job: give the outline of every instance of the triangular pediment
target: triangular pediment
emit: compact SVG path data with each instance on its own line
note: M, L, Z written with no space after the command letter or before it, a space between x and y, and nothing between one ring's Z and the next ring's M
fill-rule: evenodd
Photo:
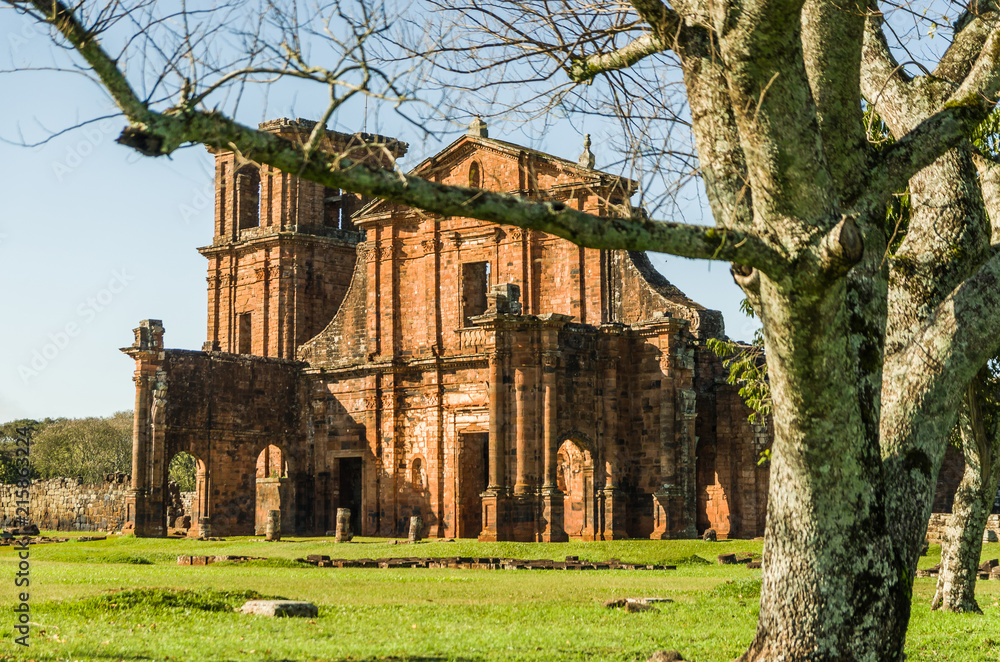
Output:
M467 186L473 185L473 175L469 172L473 162L478 163L480 182L478 188L500 192L523 193L529 190L548 190L555 187L585 186L595 189L619 189L620 197L628 198L637 187L637 181L583 166L563 158L501 140L465 134L433 156L426 158L409 171L410 175L448 184ZM389 214L405 210L405 205L379 200L371 203L357 213L354 220Z

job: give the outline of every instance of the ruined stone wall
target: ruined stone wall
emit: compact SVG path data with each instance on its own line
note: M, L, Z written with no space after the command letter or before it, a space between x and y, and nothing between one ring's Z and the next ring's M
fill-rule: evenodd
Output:
M332 514L337 507L361 508L359 527L365 535L405 535L409 515L421 515L429 535L472 537L481 530L479 495L484 491L489 423L489 346L481 353L449 357L431 366L418 363L375 364L323 374L311 368L310 427L314 445L326 455L317 461L317 471L328 476L330 506L317 521L317 528L333 527ZM655 528L651 495L666 481L693 495L694 423L693 359L682 336L686 323L666 318L639 331L614 326L599 328L587 325L556 323L550 353L555 371L556 427L553 433L558 446L580 461L572 466L579 490L566 493L567 528L575 535L648 537ZM498 428L504 465L502 483L511 490L521 478L533 494L544 482L543 410L541 323L534 318L510 318L503 322L503 332L484 331L484 337L503 346L500 391L503 413ZM625 497L628 524L619 523L617 532L602 531L602 490L612 486ZM360 497L341 484L346 462L356 462L362 483ZM674 504L679 510L676 519L693 521L695 502L680 500ZM535 522L529 519L514 536L533 540ZM524 436L524 465L519 471L518 436ZM327 498L317 493L317 503Z
M368 201L363 197L310 182L268 166L261 166L229 151L216 151L215 231L212 245L199 250L208 260L208 342L211 350L293 359L298 347L321 331L332 320L350 284L356 260L356 245L364 236L356 231L350 216ZM381 136L327 132L320 148L350 154L353 158L380 167L391 168L395 157L406 153L406 144ZM262 129L296 142L306 139L313 125L309 121L284 119L263 123ZM365 139L376 140L377 147L360 145Z
M222 351L288 358L294 357L295 349L321 331L330 321L347 292L356 259L357 233L342 233L344 237L328 237L299 234L292 236L276 235L268 228L241 229L238 242L202 249L209 261L209 293L208 336ZM241 321L248 314L250 323L247 328ZM249 344L242 338L249 331Z
M167 350L161 368L166 388L161 395L165 408L164 456L160 467L165 467L177 452L185 451L207 466L211 480L207 503L215 535L252 535L255 527L256 471L259 454L272 443L281 449L287 462L297 498L291 521L283 522L281 529L291 531L310 527L311 502L307 497L312 487L313 461L311 451L306 445L300 414L300 362L216 353Z
M105 482L98 484L83 484L81 480L70 478L57 478L33 482L30 488L29 508L32 522L44 530L77 531L116 531L121 529L126 517L126 494L130 486L130 477L124 474L113 474ZM15 492L20 490L16 485L0 484L0 527L15 526L18 518Z
M333 528L333 514L338 507L356 508L349 486L339 484L342 479L354 480L342 474L342 463L361 461L360 528L363 535L406 535L410 515L421 515L429 535L454 536L459 534L456 500L470 487L460 484L456 467L461 463L460 438L466 429L478 426L480 432L487 429L485 384L487 375L485 359L443 366L440 372L371 370L370 374L317 377L313 388L312 427L316 445L321 449L325 471L329 477L330 506L324 519L316 526ZM478 530L460 532L466 536L479 534ZM484 485L476 487L475 499L482 490Z
M946 449L939 474L932 509L932 513L951 513L955 493L963 477L965 463L961 450L949 445Z
M770 447L773 431L770 421L762 425L751 424L748 419L750 412L738 392L739 387L727 384L728 371L718 357L704 345L695 350L698 367L695 385L698 395L697 456L698 529L700 534L709 528L715 529L719 537L751 538L764 535L769 479L769 462L759 463L763 451Z
M713 483L704 482L704 488L710 497L706 505L712 525L721 536L728 523L727 537L750 538L764 535L769 484L769 462L760 463L762 451L770 447L773 431L769 425L752 425L748 419L749 411L735 386L720 385L716 394L715 479Z
M692 300L655 270L644 252L608 251L607 266L612 286L608 294L609 321L630 324L650 320L664 313L687 320L690 324L689 330L697 338L719 337L725 332L721 312L707 309Z
M297 358L315 367L325 366L336 367L365 363L368 350L367 323L367 284L369 248L365 245L361 245L349 288L336 314L327 326L317 335L297 350Z
M928 526L926 536L927 540L932 544L942 544L946 538L946 532L952 516L950 513L942 513L936 512L931 515ZM990 543L1000 542L1000 514L993 514L988 517L984 532L983 543Z

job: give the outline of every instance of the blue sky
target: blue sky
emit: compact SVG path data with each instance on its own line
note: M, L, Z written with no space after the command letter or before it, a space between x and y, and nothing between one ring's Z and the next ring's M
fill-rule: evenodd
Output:
M2 75L3 102L0 107L0 277L5 285L0 291L0 348L0 421L21 418L102 416L133 407L132 361L118 350L132 343L132 329L144 318L162 319L167 347L199 349L206 336L206 262L194 249L212 242L212 159L201 145L183 149L171 158L146 158L114 142L124 123L120 117L96 122L54 137L39 147L22 147L9 142L41 140L82 121L114 113L105 94L82 76L38 71ZM729 276L727 264L689 260L653 254L653 262L666 277L701 304L724 312L728 335L747 340L758 325L738 312L742 295ZM48 65L54 62L52 41L21 18L8 11L0 13L0 69ZM246 123L277 117L315 117L321 112L322 94L314 103L308 95L272 93L266 98L244 104ZM567 125L535 135L529 125L513 136L491 131L491 135L575 160L583 146L577 131ZM406 170L445 145L454 133L429 142L400 120L370 116L367 129L407 140L412 146L400 165ZM598 167L614 157L602 147L601 132L614 130L590 120L584 130L593 134ZM687 221L707 223L709 211L695 198L686 211ZM335 129L360 130L364 115L357 111L356 124L341 115Z

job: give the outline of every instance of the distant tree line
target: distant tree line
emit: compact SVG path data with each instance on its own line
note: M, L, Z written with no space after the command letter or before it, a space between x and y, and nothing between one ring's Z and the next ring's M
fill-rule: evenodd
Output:
M74 419L63 418L38 420L22 419L0 424L0 482L12 482L15 477L15 447L18 429L26 428L32 430L30 459L33 479L44 479L58 477L80 478L86 483L100 483L106 474L116 472L131 473L133 411L122 411L107 417L93 417Z

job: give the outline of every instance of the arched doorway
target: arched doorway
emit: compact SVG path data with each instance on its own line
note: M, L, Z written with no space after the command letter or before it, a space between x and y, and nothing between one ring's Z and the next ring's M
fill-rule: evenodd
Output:
M168 464L167 477L167 488L164 495L165 528L167 534L195 536L199 536L199 520L205 509L206 494L205 483L206 470L204 462L187 452L181 451L174 455Z
M566 534L571 538L592 540L594 536L594 507L593 503L594 485L594 468L592 453L572 439L566 439L559 448L557 455L557 487L564 495L564 507L563 524Z
M267 515L270 510L279 510L281 514L281 533L294 533L294 489L289 476L289 469L286 454L278 445L270 444L259 452L256 462L255 516L254 535L264 535L266 531Z

